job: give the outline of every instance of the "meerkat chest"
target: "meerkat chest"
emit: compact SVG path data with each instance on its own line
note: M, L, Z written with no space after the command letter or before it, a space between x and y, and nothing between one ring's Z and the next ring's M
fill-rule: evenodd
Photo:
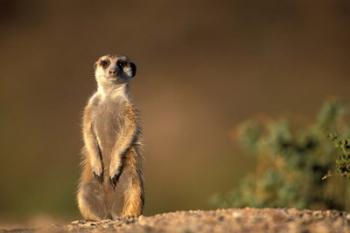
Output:
M118 135L123 126L124 119L124 115L125 103L121 101L114 101L106 100L100 102L95 109L93 113L93 128L99 145L101 149L104 154L109 154L111 150L112 150Z

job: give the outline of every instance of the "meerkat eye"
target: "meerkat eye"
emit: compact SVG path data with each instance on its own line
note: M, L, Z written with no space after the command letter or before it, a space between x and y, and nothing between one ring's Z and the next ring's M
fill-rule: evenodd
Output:
M127 63L127 62L122 60L118 60L117 63L117 67L118 65L119 69L123 69L123 68Z
M102 60L101 59L100 64L104 69L108 67L110 63L110 61L108 60Z

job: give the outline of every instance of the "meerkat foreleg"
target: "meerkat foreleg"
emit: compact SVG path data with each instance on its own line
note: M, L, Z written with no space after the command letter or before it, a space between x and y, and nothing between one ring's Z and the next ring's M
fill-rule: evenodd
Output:
M121 174L123 157L124 155L130 147L134 140L137 133L137 126L135 121L129 118L126 118L124 128L117 137L117 139L112 153L109 173L111 185L115 188L117 182Z
M94 175L102 184L103 178L103 166L101 152L98 143L97 139L93 131L92 123L89 117L85 117L84 121L84 125L88 126L89 127L84 127L83 134L84 141L85 143L85 147L87 151L88 161L90 164Z

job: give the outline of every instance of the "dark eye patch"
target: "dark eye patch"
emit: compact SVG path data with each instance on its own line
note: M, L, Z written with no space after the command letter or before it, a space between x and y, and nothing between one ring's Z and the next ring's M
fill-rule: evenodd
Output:
M108 67L110 65L110 61L108 60L102 60L101 59L100 64L104 69Z
M127 62L122 60L118 60L117 63L118 68L122 70L124 66L128 65L127 64Z

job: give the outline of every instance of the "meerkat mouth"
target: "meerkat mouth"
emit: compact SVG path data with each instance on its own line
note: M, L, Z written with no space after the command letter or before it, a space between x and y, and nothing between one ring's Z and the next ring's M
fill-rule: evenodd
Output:
M112 74L108 76L107 79L110 80L111 83L116 84L121 84L127 82L127 77L122 76L124 75L114 74Z

